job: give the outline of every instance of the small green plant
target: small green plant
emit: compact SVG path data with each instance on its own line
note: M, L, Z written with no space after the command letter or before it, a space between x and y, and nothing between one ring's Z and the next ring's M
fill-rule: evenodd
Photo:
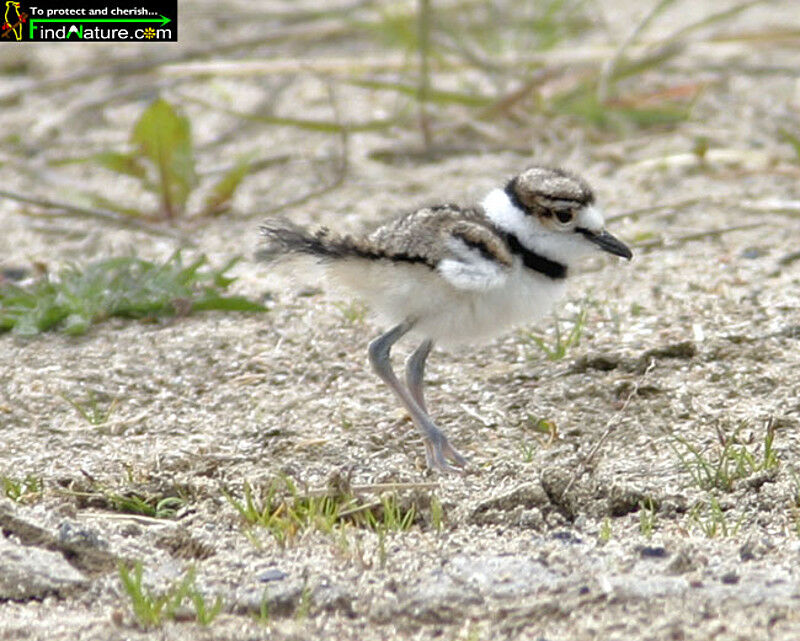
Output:
M349 528L346 523L342 523L338 529L337 542L337 547L342 556L349 557L350 553L351 544L349 536Z
M800 135L792 132L783 127L778 129L778 133L781 140L789 144L792 148L796 156L795 160L800 162Z
M65 393L60 396L68 403L90 424L94 426L101 426L107 423L117 406L117 398L112 399L105 407L101 407L101 401L97 394L92 390L90 390L87 398L84 402L77 401L69 397Z
M445 53L464 53L461 47L446 46L440 43L467 43L483 56L511 51L543 51L551 49L568 37L582 34L593 25L583 0L546 0L538 3L518 3L513 16L483 3L460 3L451 5L431 3L436 12L430 11L428 18L430 57L438 59ZM420 20L424 18L416 5L395 4L381 10L378 21L357 23L359 27L373 34L379 45L401 50L411 59L427 44L422 40Z
M480 641L480 635L481 631L479 626L474 623L470 623L467 634L467 641Z
M143 585L143 569L141 561L137 561L131 569L121 561L118 567L119 577L124 590L131 600L131 608L140 625L146 628L158 627L169 619L174 619L177 610L187 599L193 604L196 621L202 625L209 625L222 609L223 602L220 596L209 609L206 605L205 599L195 586L195 567L190 567L182 579L178 580L162 593L155 593Z
M612 538L612 533L611 522L609 517L605 517L601 525L598 536L600 541L604 543L608 542Z
M378 22L361 23L357 26L367 29L367 33L372 33L380 45L390 48L402 49L408 54L415 52L419 47L419 31L417 27L415 13L400 5L388 5L379 9L379 18Z
M158 211L154 214L143 214L139 209L123 207L98 194L87 194L97 205L133 216L143 216L171 221L185 215L187 203L192 192L199 185L190 120L175 107L163 99L157 99L147 107L133 127L130 137L130 152L105 151L85 157L69 159L61 163L91 162L115 173L135 179L143 189L155 195L158 200ZM202 216L217 215L227 210L236 191L252 168L249 159L242 159L221 176L211 188L197 215Z
M169 494L159 493L144 493L137 489L113 489L98 481L93 480L86 490L63 489L59 492L95 506L112 511L161 519L172 519L176 517L178 511L188 504L188 497L182 489L176 488ZM134 483L132 479L129 472L128 483Z
M527 414L524 425L525 429L534 432L539 444L543 447L547 447L553 444L559 437L557 424L552 420L535 416L531 414ZM535 445L533 443L528 447L524 447L523 452L523 457L526 462L532 461L533 452Z
M311 591L310 587L306 585L303 589L295 613L295 620L301 623L308 619L311 608Z
M213 604L209 608L205 602L205 596L199 590L192 588L188 595L194 608L196 620L199 624L206 626L210 625L222 610L223 604L223 600L221 596L217 595Z
M361 505L352 495L330 495L316 496L299 492L294 482L286 476L271 482L261 497L256 497L251 484L244 482L242 499L235 498L225 490L224 495L233 508L238 512L247 525L265 528L280 546L287 546L302 532L310 529L333 535L346 526L366 527L377 532L402 531L409 529L416 519L417 511L413 505L406 509L401 506L394 495L382 496L379 502Z
M339 302L334 303L337 308L341 311L342 315L347 322L351 324L363 324L367 314L368 309L362 302L355 300L351 300L349 303Z
M798 476L797 471L792 467L789 471L794 483L793 506L800 508L800 476Z
M653 533L655 529L657 521L657 512L651 499L646 499L648 500L640 502L640 508L639 512L640 520L640 533L648 539L652 538Z
M549 108L555 113L573 116L587 124L601 129L625 131L632 127L645 129L651 127L675 125L686 120L690 117L693 104L702 87L698 85L691 93L677 92L674 97L667 92L658 92L635 94L603 100L598 95L598 78L594 77L574 88L555 96ZM668 57L649 59L636 73L644 72L649 68L656 68L661 64L668 61Z
M235 279L225 275L240 259L234 258L219 269L201 269L208 264L206 257L201 256L186 266L179 250L161 264L134 257L109 258L90 263L84 267L67 268L54 277L47 275L25 288L9 283L0 283L0 332L11 331L23 335L34 335L54 328L69 334L83 334L94 324L113 316L127 318L146 319L187 314L192 312L212 310L254 312L267 311L264 306L240 296L228 296L223 293Z
M744 513L734 525L729 524L728 520L716 497L712 496L708 502L699 502L691 509L688 516L696 528L700 530L705 536L709 538L733 536L737 534L742 522L744 518Z
M270 622L269 597L267 590L264 590L259 606L259 611L257 614L253 614L253 618L255 622L263 625L268 625Z
M254 496L252 486L246 481L243 488L244 498L243 502L234 498L225 491L226 498L248 525L266 528L277 542L282 546L292 541L300 531L310 528L317 529L329 534L333 532L343 503L330 496L317 497L301 495L291 479L285 477L271 483L264 498L259 499ZM288 492L288 498L278 492Z
M753 451L739 441L739 435L745 424L741 424L730 436L718 430L719 449L717 455L705 453L681 436L673 434L670 446L678 457L682 466L690 475L695 485L704 490L716 489L728 492L732 491L735 482L753 474L774 469L780 465L780 461L774 448L775 430L774 424L771 420L767 422L761 452Z
M142 515L154 518L165 519L175 518L178 510L186 505L186 499L176 496L159 497L155 496L143 496L134 492L119 494L111 492L104 492L106 497L114 510L125 513Z
M381 497L381 511L377 514L372 510L367 510L364 512L367 525L377 533L391 531L396 532L408 530L414 522L416 515L416 511L413 505L404 510L400 505L396 497L392 495L385 495Z
M379 562L379 566L381 569L385 569L388 556L386 548L386 537L387 531L385 527L380 527L380 526L375 529L377 535L378 541L377 545Z
M141 562L137 561L132 570L125 564L121 562L118 567L119 577L125 591L131 599L131 605L134 615L144 628L160 626L167 618L174 618L175 612L189 592L194 576L188 574L181 580L172 585L167 591L161 594L157 594L143 586L143 568Z
M792 503L790 507L790 512L794 522L796 536L800 537L800 478L798 475L796 470L792 467L789 471L793 481L793 492Z
M444 514L442 503L437 496L432 496L430 504L431 520L431 524L436 532L441 532L443 528Z
M711 143L707 136L696 136L692 149L692 152L697 158L701 165L705 163L709 151L711 147Z
M381 496L380 508L377 512L370 509L363 511L366 526L377 534L377 545L379 564L380 569L385 568L388 557L386 543L389 532L402 532L408 530L413 524L416 514L416 510L413 505L406 509L402 508L398 502L396 497L392 495Z
M750 457L747 464L755 464L755 471L775 469L780 466L780 461L774 448L774 441L776 432L775 423L771 417L767 423L765 433L763 447L763 452L761 462L757 462L755 458Z
M12 501L20 503L30 503L40 498L43 490L43 485L42 478L30 474L21 479L8 476L0 476L0 484L4 496Z
M526 431L532 431L535 436L534 440L530 440L523 436L518 442L518 446L522 459L526 463L530 463L533 459L536 453L537 447L547 447L553 443L558 437L558 429L554 421L544 418L538 418L532 414L528 414L523 425Z
M520 441L519 446L520 451L523 462L528 463L532 462L534 458L535 453L537 449L537 444L532 442L524 441Z
M587 307L584 305L573 319L572 326L566 336L562 335L561 324L558 318L555 318L554 329L554 337L552 346L542 337L531 331L524 332L523 335L526 339L536 345L546 356L550 361L558 361L564 358L570 348L579 345L587 316Z

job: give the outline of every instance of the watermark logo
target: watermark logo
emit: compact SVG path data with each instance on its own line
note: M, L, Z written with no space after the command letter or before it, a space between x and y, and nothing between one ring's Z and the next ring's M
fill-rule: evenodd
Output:
M177 0L137 1L113 1L107 2L94 0L78 1L47 0L43 2L34 0L30 3L24 3L20 0L5 0L5 11L0 32L0 42L22 42L27 41L58 42L177 42Z
M7 0L5 4L4 21L2 25L2 32L0 39L4 39L20 41L22 40L23 27L28 18L28 14L21 10L21 3L14 0Z

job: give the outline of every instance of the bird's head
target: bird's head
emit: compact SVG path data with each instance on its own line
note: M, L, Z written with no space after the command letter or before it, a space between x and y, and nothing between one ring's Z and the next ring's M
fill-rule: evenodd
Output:
M560 169L536 166L527 169L510 180L503 189L494 189L484 200L483 205L489 218L502 230L515 236L522 246L531 251L569 267L585 255L601 250L628 259L632 259L632 252L624 243L606 231L602 211L596 206L593 192L586 182L578 176Z

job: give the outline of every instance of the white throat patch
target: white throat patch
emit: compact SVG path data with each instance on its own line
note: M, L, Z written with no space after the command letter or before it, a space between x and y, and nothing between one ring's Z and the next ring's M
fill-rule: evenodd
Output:
M508 232L512 232L519 237L526 235L526 229L525 222L526 214L512 203L505 191L499 188L495 188L487 194L481 204L486 212L488 218L499 228Z

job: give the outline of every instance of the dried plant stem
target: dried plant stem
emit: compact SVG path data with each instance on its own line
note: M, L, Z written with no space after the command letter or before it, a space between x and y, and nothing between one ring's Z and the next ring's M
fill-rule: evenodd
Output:
M768 199L758 201L734 199L730 197L722 198L711 196L701 196L673 202L636 208L606 217L607 223L630 218L637 219L643 217L667 213L673 213L699 204L710 205L736 211L765 213L795 217L800 216L800 200L790 200Z
M423 140L423 146L425 150L430 149L432 140L429 117L427 110L427 105L430 88L429 61L430 44L431 16L430 0L419 0L418 10L419 48L420 68L417 95L420 128Z
M625 412L632 399L638 392L639 388L649 373L655 367L655 361L651 361L644 373L635 381L631 390L625 399L621 407L607 422L604 430L600 437L589 452L580 463L578 473L574 474L564 489L561 498L563 500L576 481L581 477L604 443L617 427L620 419Z
M406 490L433 490L439 488L439 483L433 482L398 482L396 483L380 483L348 486L348 491L354 495L401 491ZM310 497L321 497L330 496L333 491L329 488L309 489L305 494Z
M368 72L406 69L408 62L403 56L395 55L375 57L351 57L316 59L292 58L283 58L259 60L239 60L233 61L219 60L169 64L159 69L159 73L168 76L184 76L209 75L227 77L243 77L269 75L293 75L303 73L334 74L355 74Z
M677 30L665 38L663 42L666 43L675 42L684 38L692 32L715 23L727 20L752 7L767 2L775 2L775 0L747 0L736 5L711 14L694 23L688 25Z
M674 238L661 238L640 243L634 243L632 246L642 252L665 247L675 247L691 241L722 236L727 233L745 230L763 226L763 222L756 222L700 232L685 235Z
M30 94L64 88L87 81L94 80L103 75L113 76L117 82L123 76L147 73L166 64L185 62L214 55L220 55L255 48L260 46L289 40L296 44L300 42L318 42L325 39L343 36L353 32L354 27L345 20L329 20L319 23L284 26L267 31L254 38L243 40L229 40L209 46L185 49L176 53L153 59L132 58L107 67L91 65L88 69L71 74L62 74L16 87L0 95L5 100L20 98Z
M638 38L656 17L660 13L676 0L660 0L644 17L635 27L614 53L612 57L604 64L599 77L597 92L598 102L602 103L606 101L608 97L610 81L613 77L616 70L628 49Z
M340 519L347 516L350 516L357 513L366 511L374 509L382 505L382 501L374 501L374 502L356 506L342 511L337 515Z
M178 94L184 102L196 104L206 108L251 122L275 126L295 127L300 129L330 134L339 134L343 132L372 131L387 129L396 123L394 119L385 119L362 122L345 122L341 119L333 121L318 120L285 116L275 116L267 114L253 114L214 104L204 99L193 96Z
M186 235L175 229L146 222L135 218L96 208L85 208L70 204L41 198L37 198L0 189L0 197L51 210L60 210L64 213L55 216L28 214L35 217L44 218L68 215L73 217L93 220L125 228L132 229L159 236L167 237L179 240L184 244L190 246L195 245Z
M342 185L346 179L349 166L349 133L346 127L340 125L340 153L336 165L336 173L333 181L319 188L312 190L301 196L266 210L259 211L258 215L272 215L285 209L301 205L336 189ZM328 93L336 123L341 125L341 114L332 85L328 84Z
M534 90L545 82L555 77L561 73L562 69L554 67L549 67L538 70L533 73L518 87L503 95L493 103L480 112L479 119L488 119L496 117L499 115L507 115L516 104L531 94Z
M645 216L658 214L664 212L675 211L687 208L696 204L714 202L714 199L707 197L695 197L688 199L662 204L641 207L630 210L606 217L606 223L628 218L639 218Z

